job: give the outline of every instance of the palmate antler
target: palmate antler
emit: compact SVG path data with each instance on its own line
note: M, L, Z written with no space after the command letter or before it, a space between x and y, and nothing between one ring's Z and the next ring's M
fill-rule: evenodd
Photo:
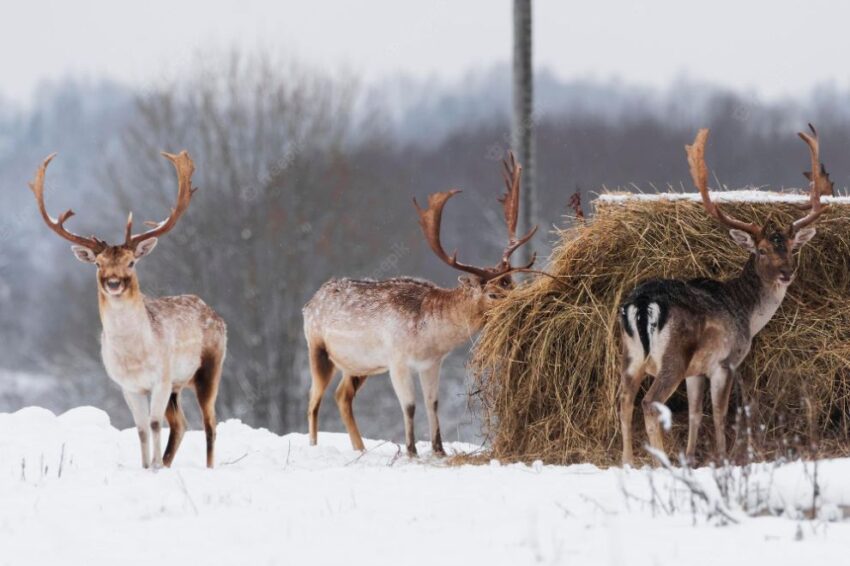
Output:
M513 272L528 269L533 265L537 255L533 255L530 262L523 266L511 266L510 256L520 247L528 242L538 229L535 225L523 238L516 238L516 229L518 217L520 186L522 168L516 161L512 152L507 159L503 161L505 183L508 191L497 200L503 204L504 216L508 232L508 242L503 252L501 261L493 268L484 268L462 263L457 260L457 251L450 256L443 249L440 238L442 210L448 200L461 191L457 189L429 194L428 207L422 210L414 197L413 201L419 216L419 222L428 243L435 255L448 265L458 270L473 274L483 282L505 277Z
M194 171L194 164L186 151L182 151L179 155L175 155L163 152L162 155L172 162L177 172L178 178L178 191L177 202L171 213L164 221L157 223L152 223L153 229L137 235L132 234L133 214L129 214L125 230L125 237L124 246L133 249L141 242L165 234L171 230L188 207L192 196L197 189L191 187L191 177ZM93 236L86 238L69 231L64 227L64 223L75 214L72 210L67 210L56 219L52 218L48 213L44 202L44 180L47 167L56 154L54 153L47 157L37 171L34 179L29 185L35 196L42 217L49 228L63 238L73 243L88 248L97 255L109 246L106 242Z
M63 238L75 244L89 249L96 254L101 252L108 246L105 242L93 236L87 238L71 232L64 227L64 223L75 214L71 209L67 210L56 219L52 218L47 211L44 201L44 181L47 167L52 160L56 155L55 152L44 159L37 171L34 180L28 184L36 198L39 210L44 221L50 229Z
M738 220L722 212L710 199L707 182L708 174L704 156L709 130L704 128L699 130L693 143L685 146L691 174L694 184L700 192L703 204L708 214L726 226L747 232L757 240L762 237L762 229L759 225ZM798 134L809 146L812 163L812 172L807 177L811 178L812 186L810 193L810 212L805 216L793 222L790 228L792 234L816 221L823 213L828 206L821 203L820 197L828 190L830 195L832 188L824 167L819 160L819 145L816 132L810 124L813 136L802 132Z
M757 239L761 236L762 229L759 225L738 220L722 212L710 198L708 188L708 173L705 161L705 146L709 133L708 129L704 128L699 130L693 143L685 146L691 175L695 186L699 190L704 207L708 214L730 228L741 230L748 233Z
M125 246L134 249L140 242L163 235L171 230L190 205L191 199L197 188L192 188L191 179L194 169L194 163L186 150L176 155L164 152L160 153L174 165L178 178L178 193L176 205L166 219L158 223L146 223L154 227L152 229L137 235L132 235L133 213L129 214L125 231Z
M516 229L518 221L522 167L516 160L512 150L503 161L503 176L507 192L498 199L503 206L505 220L508 231L509 241L503 253L502 260L502 267L508 270L521 268L511 268L510 257L517 249L529 241L537 231L537 226L532 227L526 235L521 238L517 239L516 234ZM532 266L537 256L533 253L528 265L521 267L526 269Z
M815 222L825 211L828 206L821 203L821 196L827 195L832 197L833 191L833 184L830 180L825 168L819 157L819 140L815 129L810 123L811 135L804 132L798 133L799 137L806 143L810 150L811 164L811 171L803 173L810 182L810 211L806 216L795 221L792 225L792 232L795 232Z
M440 238L441 218L444 205L453 196L461 192L456 188L448 191L433 193L428 196L428 208L422 209L414 197L413 201L419 216L419 222L428 243L435 255L450 266L458 270L473 274L483 279L489 278L490 272L485 268L481 268L459 262L457 258L457 250L450 257L443 249Z

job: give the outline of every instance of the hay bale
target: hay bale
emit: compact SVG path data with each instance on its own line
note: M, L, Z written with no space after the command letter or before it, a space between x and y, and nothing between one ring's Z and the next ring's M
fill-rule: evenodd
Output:
M565 280L563 284L544 277L520 288L493 310L475 346L470 364L482 404L483 419L494 457L509 460L542 460L553 463L587 461L604 465L618 462L621 448L617 404L620 364L617 310L624 297L639 281L652 277L698 277L727 278L737 274L748 257L745 251L733 243L726 230L706 215L695 194L681 195L603 195L595 202L596 214L590 222L559 233L560 243L553 253L547 270ZM777 314L754 340L753 348L740 369L742 387L735 392L730 410L730 446L742 446L743 427L733 426L743 396L752 411L753 433L749 436L759 457L768 458L788 449L788 443L817 441L821 453L847 455L850 389L850 199L837 197L818 225L818 236L800 252L798 274ZM785 224L801 214L790 203L806 201L804 196L748 191L719 193L715 199L741 219L761 223L770 217ZM688 417L683 385L668 404L674 412L674 429L665 448L683 450ZM713 427L709 418L703 422L698 456L702 461L711 454ZM636 456L646 439L641 411L635 411ZM706 414L711 412L706 394Z

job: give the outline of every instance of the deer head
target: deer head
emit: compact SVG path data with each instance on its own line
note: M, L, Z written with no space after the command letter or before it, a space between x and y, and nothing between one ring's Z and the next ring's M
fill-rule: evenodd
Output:
M95 236L82 237L65 228L65 222L75 214L72 210L67 210L55 219L48 214L44 201L44 180L47 167L56 154L49 155L37 170L35 178L29 185L35 196L41 215L48 227L58 235L72 243L72 250L79 261L96 264L98 271L99 292L106 297L118 297L132 294L138 291L138 283L135 270L136 263L154 249L160 236L170 231L188 207L195 190L191 186L191 177L194 171L194 165L187 152L184 151L177 155L162 153L175 167L178 178L178 193L176 205L166 219L158 223L149 223L152 227L149 231L133 235L133 214L129 214L126 226L124 243L117 245L111 245Z
M824 194L831 194L832 187L825 169L819 158L819 144L816 132L810 125L813 134L803 133L798 134L809 147L812 166L811 173L805 174L811 181L809 212L786 227L778 226L770 220L762 226L738 220L725 213L710 199L707 182L708 174L704 158L705 146L709 132L708 128L699 130L693 144L685 147L693 181L700 193L705 210L711 216L730 229L730 234L734 241L755 255L756 270L762 281L772 284L787 285L791 283L796 269L796 257L793 252L811 239L816 233L813 225L828 207L821 203L820 197Z
M516 232L518 216L522 168L511 151L507 159L503 160L503 176L507 192L498 199L503 208L504 218L508 233L508 240L500 261L494 267L479 267L463 263L458 260L456 251L450 255L445 252L441 243L440 234L442 212L447 200L462 191L457 189L429 194L428 207L421 209L414 197L413 201L419 216L419 223L430 247L437 257L451 267L467 274L459 277L461 285L481 294L488 299L495 300L503 297L506 291L513 287L512 272L531 268L536 258L534 254L527 265L513 266L510 260L511 255L519 248L530 240L537 231L537 226L533 227L524 237L517 238Z

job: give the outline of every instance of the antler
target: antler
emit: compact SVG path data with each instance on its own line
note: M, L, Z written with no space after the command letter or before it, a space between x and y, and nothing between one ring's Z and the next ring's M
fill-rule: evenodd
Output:
M503 161L504 169L503 173L507 192L497 200L502 203L509 239L499 264L492 268L482 268L462 263L457 260L457 251L450 256L443 249L440 239L440 231L442 210L448 200L461 191L456 189L429 194L428 207L422 210L414 197L413 201L418 213L420 225L432 251L445 263L456 269L476 275L484 282L505 277L512 272L529 269L537 258L534 253L529 263L523 266L511 266L510 256L520 247L529 241L537 231L536 226L521 238L517 239L516 230L518 214L520 183L522 167L516 161L512 152L507 159Z
M56 219L52 218L48 213L44 201L44 181L46 170L49 164L56 155L55 152L44 159L37 171L34 180L28 184L36 198L39 210L43 219L50 229L63 238L75 244L86 247L96 254L101 252L108 246L105 242L93 236L89 238L80 236L71 232L64 227L64 223L75 214L71 209L67 210Z
M704 157L706 141L709 133L709 129L703 128L698 131L693 144L685 146L691 175L694 183L700 193L704 207L709 215L728 227L744 231L757 238L761 233L761 227L757 224L740 221L723 213L710 198L708 188L708 173Z
M505 220L508 230L509 239L516 240L516 230L518 218L519 198L519 190L522 172L522 166L516 162L515 156L513 152L509 150L507 158L502 160L503 168L503 177L506 188L506 193L497 199L503 206Z
M450 256L445 252L441 244L440 237L441 218L444 205L449 199L460 192L457 188L448 191L433 193L428 196L428 208L422 209L414 197L413 201L419 216L419 222L428 243L435 255L453 268L473 274L485 280L491 277L490 271L484 268L480 268L457 261L457 250Z
M501 268L507 272L513 269L510 264L510 256L520 247L526 243L534 236L538 227L534 226L526 235L517 240L516 231L518 216L522 167L516 160L513 152L509 151L507 158L503 160L503 176L507 192L498 199L503 206L505 220L508 231L509 241L503 253ZM523 268L530 268L536 258L536 254L532 254L531 262Z
M164 152L160 153L174 165L178 178L178 191L177 202L170 215L164 220L158 223L147 223L155 227L141 234L132 235L132 227L133 217L132 212L129 214L125 232L125 246L133 248L141 242L167 233L174 227L179 219L188 208L192 197L197 188L192 188L191 179L194 169L194 163L186 150L176 155Z
M803 174L811 181L810 196L810 211L806 216L795 221L791 228L792 234L816 221L825 211L828 206L821 203L821 195L833 195L833 184L830 180L824 166L819 157L819 141L815 128L809 124L812 134L801 132L797 134L808 145L811 158L811 171Z

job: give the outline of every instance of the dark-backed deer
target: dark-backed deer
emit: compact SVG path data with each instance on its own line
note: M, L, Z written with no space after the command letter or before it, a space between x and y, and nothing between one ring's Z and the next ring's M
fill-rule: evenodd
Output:
M501 199L508 231L508 243L498 264L490 268L472 266L458 261L456 253L449 255L444 251L440 238L441 215L446 202L460 191L454 190L430 194L427 209L421 209L414 199L421 227L433 252L448 265L467 274L459 278L460 286L447 290L425 280L401 277L383 281L342 279L332 279L322 286L303 309L304 328L309 350L309 360L312 378L308 411L310 442L316 445L318 413L322 397L336 369L342 371L342 380L336 391L336 400L354 450L364 450L364 445L353 415L353 398L368 376L389 372L391 381L404 413L406 443L409 456L416 455L414 430L415 392L412 372L418 372L427 411L434 454L443 454L438 415L438 389L442 360L454 349L468 340L483 325L485 312L513 286L511 274L517 270L530 268L534 260L524 267L513 267L510 262L510 255L534 236L536 226L520 239L516 235L521 169L512 156L504 163L507 192Z
M820 161L817 135L799 134L809 147L812 165L809 213L785 228L769 222L762 226L738 220L725 213L710 199L704 153L709 130L701 129L692 145L686 146L690 171L707 213L729 229L732 239L751 253L739 276L723 281L704 279L682 280L673 279L646 281L633 290L620 308L622 347L622 370L620 409L624 464L632 463L632 420L635 397L646 374L655 377L642 402L645 424L650 445L658 451L664 450L659 422L659 404L665 403L682 381L686 381L689 404L689 431L686 455L693 459L702 413L705 379L709 380L718 458L726 453L725 423L734 373L749 351L753 338L774 315L794 277L796 266L795 251L815 235L813 224L826 209L819 197L826 192L827 176Z
M180 403L180 391L187 386L195 390L202 414L206 437L206 464L213 467L216 419L215 404L226 348L226 326L222 319L198 297L188 295L157 298L146 297L140 290L136 269L137 262L153 250L159 237L171 230L187 209L194 191L190 182L195 166L186 151L177 155L162 153L176 168L178 179L178 193L176 206L164 221L153 224L153 228L135 236L132 232L132 212L127 220L124 244L111 245L95 237L82 237L67 230L63 225L74 214L70 209L54 219L47 213L44 201L44 180L47 167L54 155L45 159L30 186L36 198L41 215L49 228L63 238L73 243L72 250L79 261L96 264L99 312L103 327L101 354L108 376L121 387L139 433L143 468L151 465L150 437L153 439L153 466L171 465L186 428L186 421ZM160 435L163 418L167 419L171 431L163 458Z

